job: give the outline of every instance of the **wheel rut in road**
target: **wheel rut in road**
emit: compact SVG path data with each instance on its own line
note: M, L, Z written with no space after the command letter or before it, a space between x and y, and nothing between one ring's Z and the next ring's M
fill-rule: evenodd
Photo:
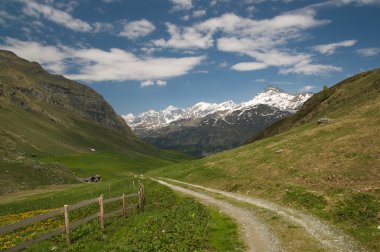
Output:
M244 239L249 251L266 252L282 251L280 244L278 240L257 217L253 212L244 208L236 206L222 200L215 199L215 198L209 195L198 192L172 184L162 180L152 178L153 180L174 190L191 196L198 199L203 203L207 205L213 205L221 211L236 220L242 232Z
M343 252L366 251L365 249L360 246L348 236L341 231L323 222L317 218L301 212L297 210L264 200L246 196L235 193L227 192L198 185L171 179L165 178L160 178L160 181L171 187L174 186L178 189L185 189L176 185L181 185L183 185L190 187L200 189L206 192L214 193L235 200L268 210L281 216L290 222L297 224L315 240L321 244L325 251ZM274 251L280 251L279 242L274 235L269 233L268 229L260 222L255 215L255 221L260 224L269 236L269 240L276 241L274 247L267 249L278 249ZM231 206L242 210L243 212L248 210L230 204ZM196 192L205 197L210 197L209 195ZM170 182L177 184L175 185L167 183ZM224 205L227 202L221 201ZM261 238L265 239L266 234ZM252 211L247 211L252 213Z

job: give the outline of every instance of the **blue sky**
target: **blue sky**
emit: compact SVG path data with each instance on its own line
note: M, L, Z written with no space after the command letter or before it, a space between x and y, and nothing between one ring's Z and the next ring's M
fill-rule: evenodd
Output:
M160 110L168 106L187 107L201 101L220 102L231 100L238 102L249 99L270 84L292 93L303 91L318 92L324 84L330 86L353 74L380 66L380 0L328 0L324 1L280 0L124 0L76 0L0 0L0 48L10 50L24 58L41 63L48 70L89 85L103 95L119 114L137 113L152 109Z

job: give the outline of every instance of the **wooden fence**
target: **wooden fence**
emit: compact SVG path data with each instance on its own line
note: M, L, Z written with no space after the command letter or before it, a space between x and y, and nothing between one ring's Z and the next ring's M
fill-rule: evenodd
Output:
M65 232L66 241L69 246L71 244L70 231L85 223L97 218L98 218L101 229L104 229L104 219L119 214L126 218L129 210L136 208L139 210L143 209L145 199L144 186L140 184L139 192L126 195L125 194L116 197L104 199L102 194L100 197L87 200L71 205L64 205L64 207L32 217L10 224L0 227L0 235L6 234L44 220L58 216L63 214L65 222L65 225L47 233L26 241L13 247L3 250L5 252L19 251L34 244ZM99 212L86 217L73 223L70 223L70 211L90 205L98 202L99 206ZM122 208L105 214L104 205L119 200L122 202ZM137 196L137 203L132 205L126 206L126 198L132 198Z

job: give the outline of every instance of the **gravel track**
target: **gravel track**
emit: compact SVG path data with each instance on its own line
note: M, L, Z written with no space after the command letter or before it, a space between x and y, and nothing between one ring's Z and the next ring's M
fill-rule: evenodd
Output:
M299 211L270 202L263 200L241 195L235 193L227 192L221 190L213 189L202 186L166 178L161 178L178 184L181 184L206 191L219 194L232 199L251 204L255 206L269 210L300 226L313 238L317 241L328 251L340 252L359 251L365 251L364 249L359 247L352 239L338 230L322 222L315 217L302 213ZM224 201L223 204L227 204Z
M252 211L239 207L233 205L224 201L216 199L209 195L197 192L178 186L169 183L161 180L155 179L151 179L174 190L185 194L189 195L198 199L203 203L207 205L212 205L216 207L221 211L233 218L239 225L244 236L244 239L249 251L266 252L278 251L282 251L278 240L259 220Z

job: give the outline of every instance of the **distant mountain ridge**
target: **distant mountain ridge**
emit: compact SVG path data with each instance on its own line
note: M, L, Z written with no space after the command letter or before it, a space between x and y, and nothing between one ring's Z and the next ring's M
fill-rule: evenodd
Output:
M261 104L266 105L285 111L293 113L313 94L309 93L299 93L295 95L286 93L280 89L269 85L264 91L258 94L249 101L240 103L235 103L231 100L220 103L214 103L200 102L188 108L180 108L170 105L166 109L159 111L151 110L141 113L137 116L131 118L126 116L122 116L133 129L138 131L142 129L150 130L164 127L175 121L186 119L190 119L201 118L211 114L218 113L222 116L226 116L235 112L236 111L243 111L248 110L257 105Z
M295 95L289 94L275 87L269 86L262 92L258 94L249 101L236 104L231 100L217 104L213 103L200 102L191 107L183 109L171 106L161 111L156 111L152 110L142 113L135 117L125 116L124 117L132 128L134 132L144 140L161 148L181 151L197 157L205 156L215 152L237 147L246 141L256 133L262 130L283 118L296 112L299 107L308 99L313 95L310 93L299 93Z

